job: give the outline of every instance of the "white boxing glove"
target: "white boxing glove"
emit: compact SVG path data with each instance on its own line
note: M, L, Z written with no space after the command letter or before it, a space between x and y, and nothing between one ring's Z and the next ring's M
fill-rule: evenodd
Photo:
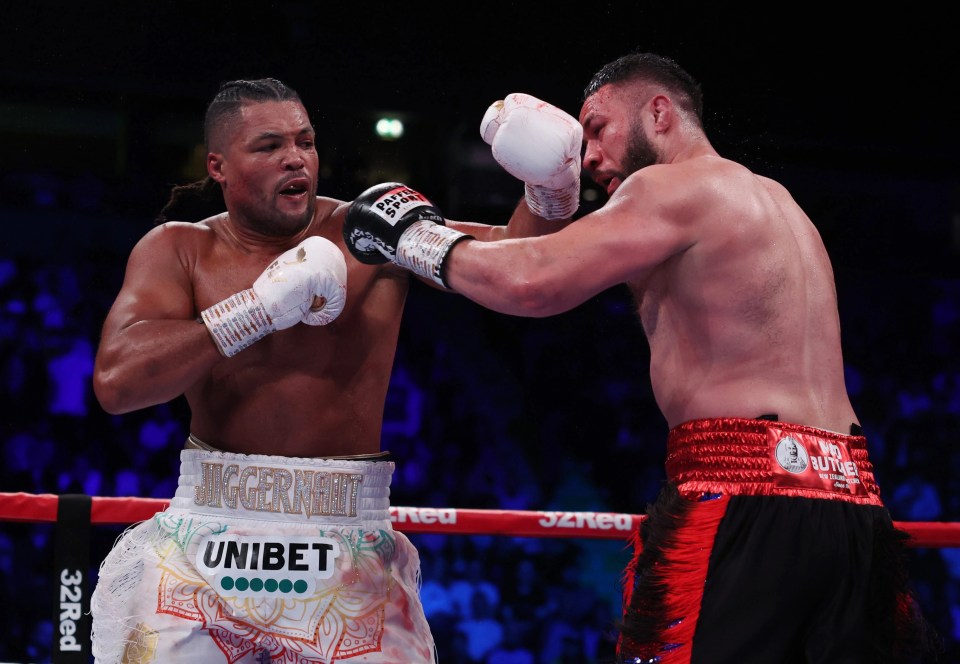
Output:
M524 93L513 93L489 106L479 128L483 140L490 145L495 159L507 172L525 183L526 201L532 212L547 219L565 219L571 217L579 207L582 131L582 127L577 120L557 107Z
M346 297L347 268L343 253L335 244L320 236L311 236L276 258L255 281L252 288L241 291L202 311L201 317L222 354L228 358L271 333L291 327L300 322L312 325L325 325L336 319L344 308Z

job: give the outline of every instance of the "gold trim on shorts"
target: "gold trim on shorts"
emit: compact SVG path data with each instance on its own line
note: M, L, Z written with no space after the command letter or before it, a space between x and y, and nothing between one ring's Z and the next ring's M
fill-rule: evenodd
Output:
M390 451L380 451L382 452L351 455L328 456L310 457L337 460L352 460L371 461L386 460L390 458ZM206 443L192 434L189 434L183 449L196 449L211 452L225 452Z

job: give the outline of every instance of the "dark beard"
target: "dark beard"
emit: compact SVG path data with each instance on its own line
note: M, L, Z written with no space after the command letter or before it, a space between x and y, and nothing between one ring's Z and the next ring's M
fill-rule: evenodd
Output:
M624 171L618 175L622 181L629 175L643 168L657 163L658 157L652 144L648 139L640 124L636 123L632 126L623 166Z

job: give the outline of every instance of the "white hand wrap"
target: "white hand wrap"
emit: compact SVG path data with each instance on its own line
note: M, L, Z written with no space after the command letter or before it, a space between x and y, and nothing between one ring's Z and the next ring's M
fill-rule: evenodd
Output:
M404 231L398 242L395 263L421 276L432 280L443 287L448 288L444 278L443 264L452 246L459 241L470 236L454 229L429 221L417 221Z
M201 312L201 317L222 355L230 357L277 329L270 321L264 308L252 288L237 293L208 308Z
M300 322L312 325L325 325L336 319L345 306L347 273L344 256L338 247L324 238L312 236L282 254L269 265L250 288L235 294L201 312L202 319L222 354L228 358L274 331L288 328ZM315 297L324 299L321 306L314 307Z
M547 219L563 219L571 217L579 207L582 128L577 120L557 107L524 93L514 93L490 106L482 119L480 130L483 140L491 146L494 158L509 173L524 182L527 203L532 212Z

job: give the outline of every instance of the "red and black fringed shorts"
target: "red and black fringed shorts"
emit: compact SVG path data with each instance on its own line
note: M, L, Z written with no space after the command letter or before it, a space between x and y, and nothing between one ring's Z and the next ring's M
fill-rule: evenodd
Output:
M635 555L624 574L624 611L616 660L624 664L745 664L921 662L923 652L934 647L936 637L927 626L909 589L903 556L906 533L895 528L880 498L863 435L845 435L793 424L759 419L728 418L691 421L670 430L666 464L668 481L635 535Z

